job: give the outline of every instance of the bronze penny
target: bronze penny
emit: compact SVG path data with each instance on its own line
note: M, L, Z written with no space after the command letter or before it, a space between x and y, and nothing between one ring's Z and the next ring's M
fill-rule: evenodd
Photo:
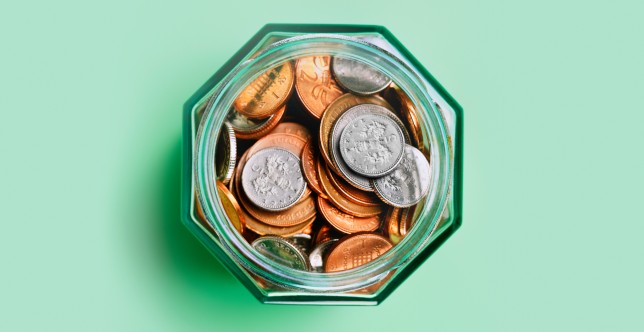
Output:
M295 86L296 92L305 108L315 119L320 119L327 108L328 105L343 94L342 90L337 84L330 71L331 56L313 56L298 59L295 66Z
M329 169L322 162L318 160L318 171L320 182L330 201L339 209L344 212L357 217L370 217L379 215L382 211L382 206L363 206L350 201L343 197L333 186L329 177Z
M308 141L303 149L301 157L302 169L305 177L311 189L321 196L326 198L326 194L323 190L320 183L319 176L317 172L317 154L315 150L315 145L310 141Z
M268 135L260 139L247 150L249 158L255 153L261 150L272 147L277 147L282 148L294 154L299 157L301 155L305 145L306 145L306 141L302 138L298 136L290 134L282 133L277 133ZM244 169L238 167L239 170Z
M292 207L286 210L280 211L267 211L257 207L250 202L248 200L244 194L238 190L239 198L248 213L260 221L269 225L279 227L288 227L300 224L315 217L316 214L315 201L311 196L305 198L301 200Z
M216 181L219 197L224 210L229 220L234 227L238 232L243 234L244 222L245 222L244 217L242 213L241 208L236 199L224 184L220 181Z
M302 138L306 141L311 140L311 134L307 128L303 125L295 122L281 122L269 133L271 134L282 133L291 134Z
M291 93L294 83L294 79L293 66L291 62L286 62L266 71L246 86L234 101L233 106L238 112L247 117L253 119L260 119L269 117L277 111L280 107L284 105Z
M374 193L363 191L352 186L342 178L334 173L329 172L329 178L333 186L346 198L354 203L366 206L378 206L382 205L382 202Z
M271 235L290 236L299 233L304 233L309 232L315 219L315 216L301 223L292 226L284 227L270 225L260 221L248 213L246 207L242 201L243 195L242 197L235 186L235 191L232 192L239 198L242 203L242 213L244 216L246 228L259 235Z
M400 229L401 209L396 207L391 207L388 211L385 218L385 224L387 225L386 230L386 234L389 238L389 239L393 244L397 244L402 238L402 236L400 233Z
M375 216L362 218L356 217L352 215L344 213L331 204L324 198L318 197L317 202L319 211L330 224L336 229L346 234L358 233L359 232L368 232L377 230L380 225L381 221L379 216Z
M314 242L316 246L324 242L326 242L333 239L337 239L339 236L339 234L336 234L335 230L329 225L325 223L320 226L320 227L317 232L314 239Z
M330 154L331 148L329 144L333 126L337 119L347 110L354 106L367 103L382 106L392 110L391 106L382 98L376 95L370 96L358 96L350 93L346 93L338 98L329 105L323 115L320 121L319 142L320 152L324 159L336 174L342 176L341 172L335 167Z
M412 208L404 208L401 212L399 224L399 232L401 236L402 237L406 236L407 233L411 227L411 223L413 215L413 211Z
M262 222L253 217L245 211L242 211L246 219L246 224L247 228L259 235L276 235L288 237L289 236L300 233L311 225L315 219L315 217L309 219L300 224L297 224L293 226L285 227L279 227L270 225Z
M266 135L276 128L280 122L284 114L286 109L286 105L284 105L274 113L271 117L267 119L260 125L251 129L247 130L243 128L233 126L234 131L237 138L246 140L257 139ZM230 112L236 112L234 109Z
M387 251L392 248L392 244L381 235L374 233L358 233L346 237L342 239L331 248L325 263L325 272L335 272L349 270L360 266L370 262L382 255Z

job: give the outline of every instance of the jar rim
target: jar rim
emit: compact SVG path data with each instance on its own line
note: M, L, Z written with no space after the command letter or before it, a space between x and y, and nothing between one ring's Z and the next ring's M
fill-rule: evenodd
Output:
M425 249L428 245L444 207L447 203L451 173L451 164L445 123L429 94L430 84L418 71L405 60L373 43L350 36L331 34L305 34L275 42L254 56L241 62L230 71L215 88L201 121L197 135L193 165L197 194L208 223L214 228L222 248L230 258L250 271L269 281L289 289L322 292L350 291L362 288L380 280ZM415 225L399 243L379 257L368 263L350 270L328 273L319 273L292 269L274 262L258 253L231 225L221 203L215 182L216 178L214 155L219 131L239 91L260 74L276 65L296 58L316 55L339 55L364 62L384 72L406 93L417 109L422 133L430 142L430 169L432 181L429 193Z

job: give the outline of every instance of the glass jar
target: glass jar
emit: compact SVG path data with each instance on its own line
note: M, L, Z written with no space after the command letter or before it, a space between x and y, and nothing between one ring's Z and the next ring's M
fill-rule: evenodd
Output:
M263 303L366 304L378 304L392 292L401 282L439 247L461 225L461 181L462 109L444 89L393 36L387 29L378 26L328 25L266 25L186 102L184 110L184 150L182 218L185 226ZM317 55L339 56L360 61L380 70L408 97L407 101L416 111L416 143L430 161L431 182L429 193L416 209L413 226L398 244L371 262L346 271L323 273L296 270L277 263L258 253L235 228L227 216L220 200L216 184L215 156L221 143L218 138L227 115L240 91L261 74L277 65L303 57Z

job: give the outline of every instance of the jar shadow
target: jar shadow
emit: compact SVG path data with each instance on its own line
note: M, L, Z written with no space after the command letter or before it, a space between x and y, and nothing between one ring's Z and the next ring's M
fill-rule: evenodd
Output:
M160 210L153 213L161 217L158 224L158 244L160 248L160 253L163 257L164 269L173 276L173 282L180 284L187 294L196 297L201 301L225 301L229 306L231 303L230 292L247 292L244 288L234 277L189 231L183 224L181 220L181 166L182 160L181 141L179 140L168 149L167 159L162 163L163 169L158 180L161 185L157 192L154 206ZM254 300L249 293L246 301ZM234 298L240 298L239 294L235 294Z

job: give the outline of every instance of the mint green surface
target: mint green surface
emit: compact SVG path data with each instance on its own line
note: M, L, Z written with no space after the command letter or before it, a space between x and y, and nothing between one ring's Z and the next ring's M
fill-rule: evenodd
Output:
M118 1L91 4L81 1L0 4L0 193L1 331L178 331L290 331L611 331L644 329L641 316L644 305L644 217L642 211L644 176L644 101L644 46L641 2L614 1L599 5L581 1L487 2L440 1L422 2L385 1L261 2L236 1L223 4L211 1L177 3ZM465 108L464 226L379 307L308 307L260 305L184 228L179 221L181 110L183 102L265 22L358 23L386 25L424 64Z

